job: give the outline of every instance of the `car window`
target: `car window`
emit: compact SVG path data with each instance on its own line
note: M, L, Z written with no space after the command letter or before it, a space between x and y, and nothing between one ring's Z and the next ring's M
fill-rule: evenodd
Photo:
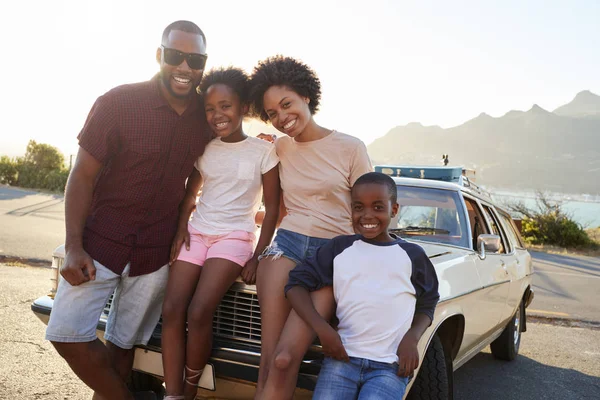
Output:
M525 248L525 244L512 218L506 213L500 210L498 213L505 226L505 231L511 242L517 247L521 248Z
M472 237L470 238L472 247L473 249L477 250L477 239L479 235L484 234L488 234L490 233L480 208L476 201L470 198L465 197L465 202L471 227Z
M498 235L501 239L501 245L498 253L504 254L510 251L510 247L506 245L505 236L502 231L499 223L497 217L492 209L488 206L484 205L483 208L491 228L493 234Z
M460 200L460 196L457 192L432 188L398 186L398 197L399 211L396 218L391 221L390 228L392 232L404 238L449 244L469 248L469 242L466 218Z

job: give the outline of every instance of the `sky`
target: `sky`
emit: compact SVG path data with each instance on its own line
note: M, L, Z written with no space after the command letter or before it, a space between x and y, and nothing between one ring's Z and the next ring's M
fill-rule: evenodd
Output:
M412 122L445 127L457 126L483 112L498 117L513 109L528 110L535 103L550 111L570 101L579 91L588 90L600 95L600 1L551 1L480 1L324 0L185 1L111 0L95 1L73 0L3 2L0 11L0 32L3 38L0 74L3 80L0 113L0 155L22 155L30 139L56 146L67 156L77 153L77 135L95 99L117 85L150 79L159 69L154 57L164 28L173 20L186 19L196 22L208 36L208 67L234 65L251 71L257 61L277 53L298 58L314 68L322 83L321 111L314 117L320 125L359 137L368 144L394 127ZM248 121L245 128L253 135L268 128L255 121Z

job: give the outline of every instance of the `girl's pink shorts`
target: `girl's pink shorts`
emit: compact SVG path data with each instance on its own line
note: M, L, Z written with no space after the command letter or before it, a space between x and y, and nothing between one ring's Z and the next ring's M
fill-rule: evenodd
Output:
M255 234L244 231L234 231L228 234L220 235L205 235L194 228L190 225L187 226L190 234L190 251L187 250L184 243L181 248L177 260L180 260L202 266L208 258L220 258L229 260L243 267L253 255L254 250Z

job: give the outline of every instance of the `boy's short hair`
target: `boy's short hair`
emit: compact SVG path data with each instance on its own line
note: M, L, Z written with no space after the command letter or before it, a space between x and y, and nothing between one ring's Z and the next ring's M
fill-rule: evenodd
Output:
M376 184L383 185L387 186L390 198L392 204L397 204L397 188L395 183L393 179L389 176L385 174L378 172L368 172L357 179L351 189L359 185L366 184Z

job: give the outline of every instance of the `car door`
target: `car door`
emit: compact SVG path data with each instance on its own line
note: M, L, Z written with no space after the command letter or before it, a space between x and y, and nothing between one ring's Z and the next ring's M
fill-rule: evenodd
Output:
M509 214L502 210L496 209L500 222L512 249L512 255L516 261L512 264L507 265L509 275L511 280L506 310L504 317L509 319L521 300L526 287L529 283L525 278L532 273L531 262L531 257L525 247L525 245L512 219Z
M465 196L465 200L471 225L471 230L473 237L473 246L474 252L471 256L477 268L482 288L479 292L477 298L481 311L478 316L478 333L483 337L497 328L505 310L509 289L510 280L506 268L505 249L506 243L502 242L502 248L498 253L486 252L486 257L482 260L479 254L479 249L476 249L477 236L481 234L494 234L490 226L490 223L479 200Z
M487 219L493 234L500 236L502 243L502 247L496 255L500 259L500 263L504 271L505 275L503 280L506 291L506 301L501 313L499 322L504 326L503 322L509 319L512 315L513 308L511 308L509 299L511 294L511 286L512 282L517 280L516 272L518 260L514 249L514 245L509 241L504 228L503 228L498 215L495 209L492 205L483 203L482 206Z

